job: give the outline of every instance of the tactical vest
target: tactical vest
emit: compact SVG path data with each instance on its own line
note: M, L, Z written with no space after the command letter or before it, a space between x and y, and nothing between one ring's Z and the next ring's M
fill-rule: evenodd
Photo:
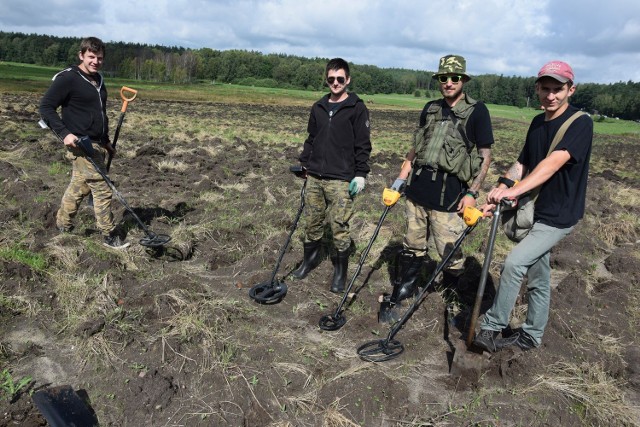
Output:
M433 173L432 178L435 182L437 171L444 172L443 185L440 204L443 205L446 177L451 174L455 175L459 180L467 183L473 179L479 174L483 158L478 155L475 144L468 139L466 133L466 124L477 102L465 94L452 109L448 117L443 118L441 101L432 103L427 110L425 125L417 129L414 138L414 147L416 155L414 167L418 176L425 167Z

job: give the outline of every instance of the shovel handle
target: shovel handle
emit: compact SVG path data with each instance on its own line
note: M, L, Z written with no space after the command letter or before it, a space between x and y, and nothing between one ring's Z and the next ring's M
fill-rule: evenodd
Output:
M120 89L120 94L123 101L123 104L121 110L122 113L125 113L128 106L128 103L131 102L136 98L138 91L134 89L124 86Z

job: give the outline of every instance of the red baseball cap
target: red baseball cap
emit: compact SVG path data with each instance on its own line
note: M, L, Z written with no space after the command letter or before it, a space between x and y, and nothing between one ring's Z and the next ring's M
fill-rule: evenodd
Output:
M536 82L543 77L550 77L562 83L569 81L574 82L574 74L572 69L567 63L560 61L550 61L543 66L538 73L538 78L537 76Z

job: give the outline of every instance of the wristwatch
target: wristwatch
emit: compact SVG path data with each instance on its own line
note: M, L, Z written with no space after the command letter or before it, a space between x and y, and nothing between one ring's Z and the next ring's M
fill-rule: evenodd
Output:
M466 192L466 195L468 195L476 199L479 197L479 192L468 189Z

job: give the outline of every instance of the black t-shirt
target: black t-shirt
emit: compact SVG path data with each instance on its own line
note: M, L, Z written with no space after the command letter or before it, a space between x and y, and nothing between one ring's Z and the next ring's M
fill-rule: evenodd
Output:
M447 175L443 204L440 203L444 175L441 171L436 173L435 181L432 180L434 174L425 168L416 176L417 171L414 167L410 184L405 191L406 196L415 203L429 209L440 211L455 211L459 195L467 190L467 183L461 181L454 175ZM477 102L466 124L467 138L479 148L488 148L493 144L494 140L489 112L485 104L481 102ZM419 124L422 128L426 123L427 110L431 103L425 105L421 114ZM446 102L442 102L443 106L442 113L444 118L451 113L451 108ZM446 209L453 204L452 209Z
M535 205L535 214L534 219L547 225L559 228L567 228L576 224L584 216L586 191L593 136L593 120L585 114L572 123L567 130L563 138L553 151L564 150L568 151L571 156L570 160L564 165L546 182L542 185ZM555 135L563 123L579 109L570 106L560 117L550 121L544 121L544 114L539 115L534 118L528 130L526 142L517 160L531 172L545 158Z

